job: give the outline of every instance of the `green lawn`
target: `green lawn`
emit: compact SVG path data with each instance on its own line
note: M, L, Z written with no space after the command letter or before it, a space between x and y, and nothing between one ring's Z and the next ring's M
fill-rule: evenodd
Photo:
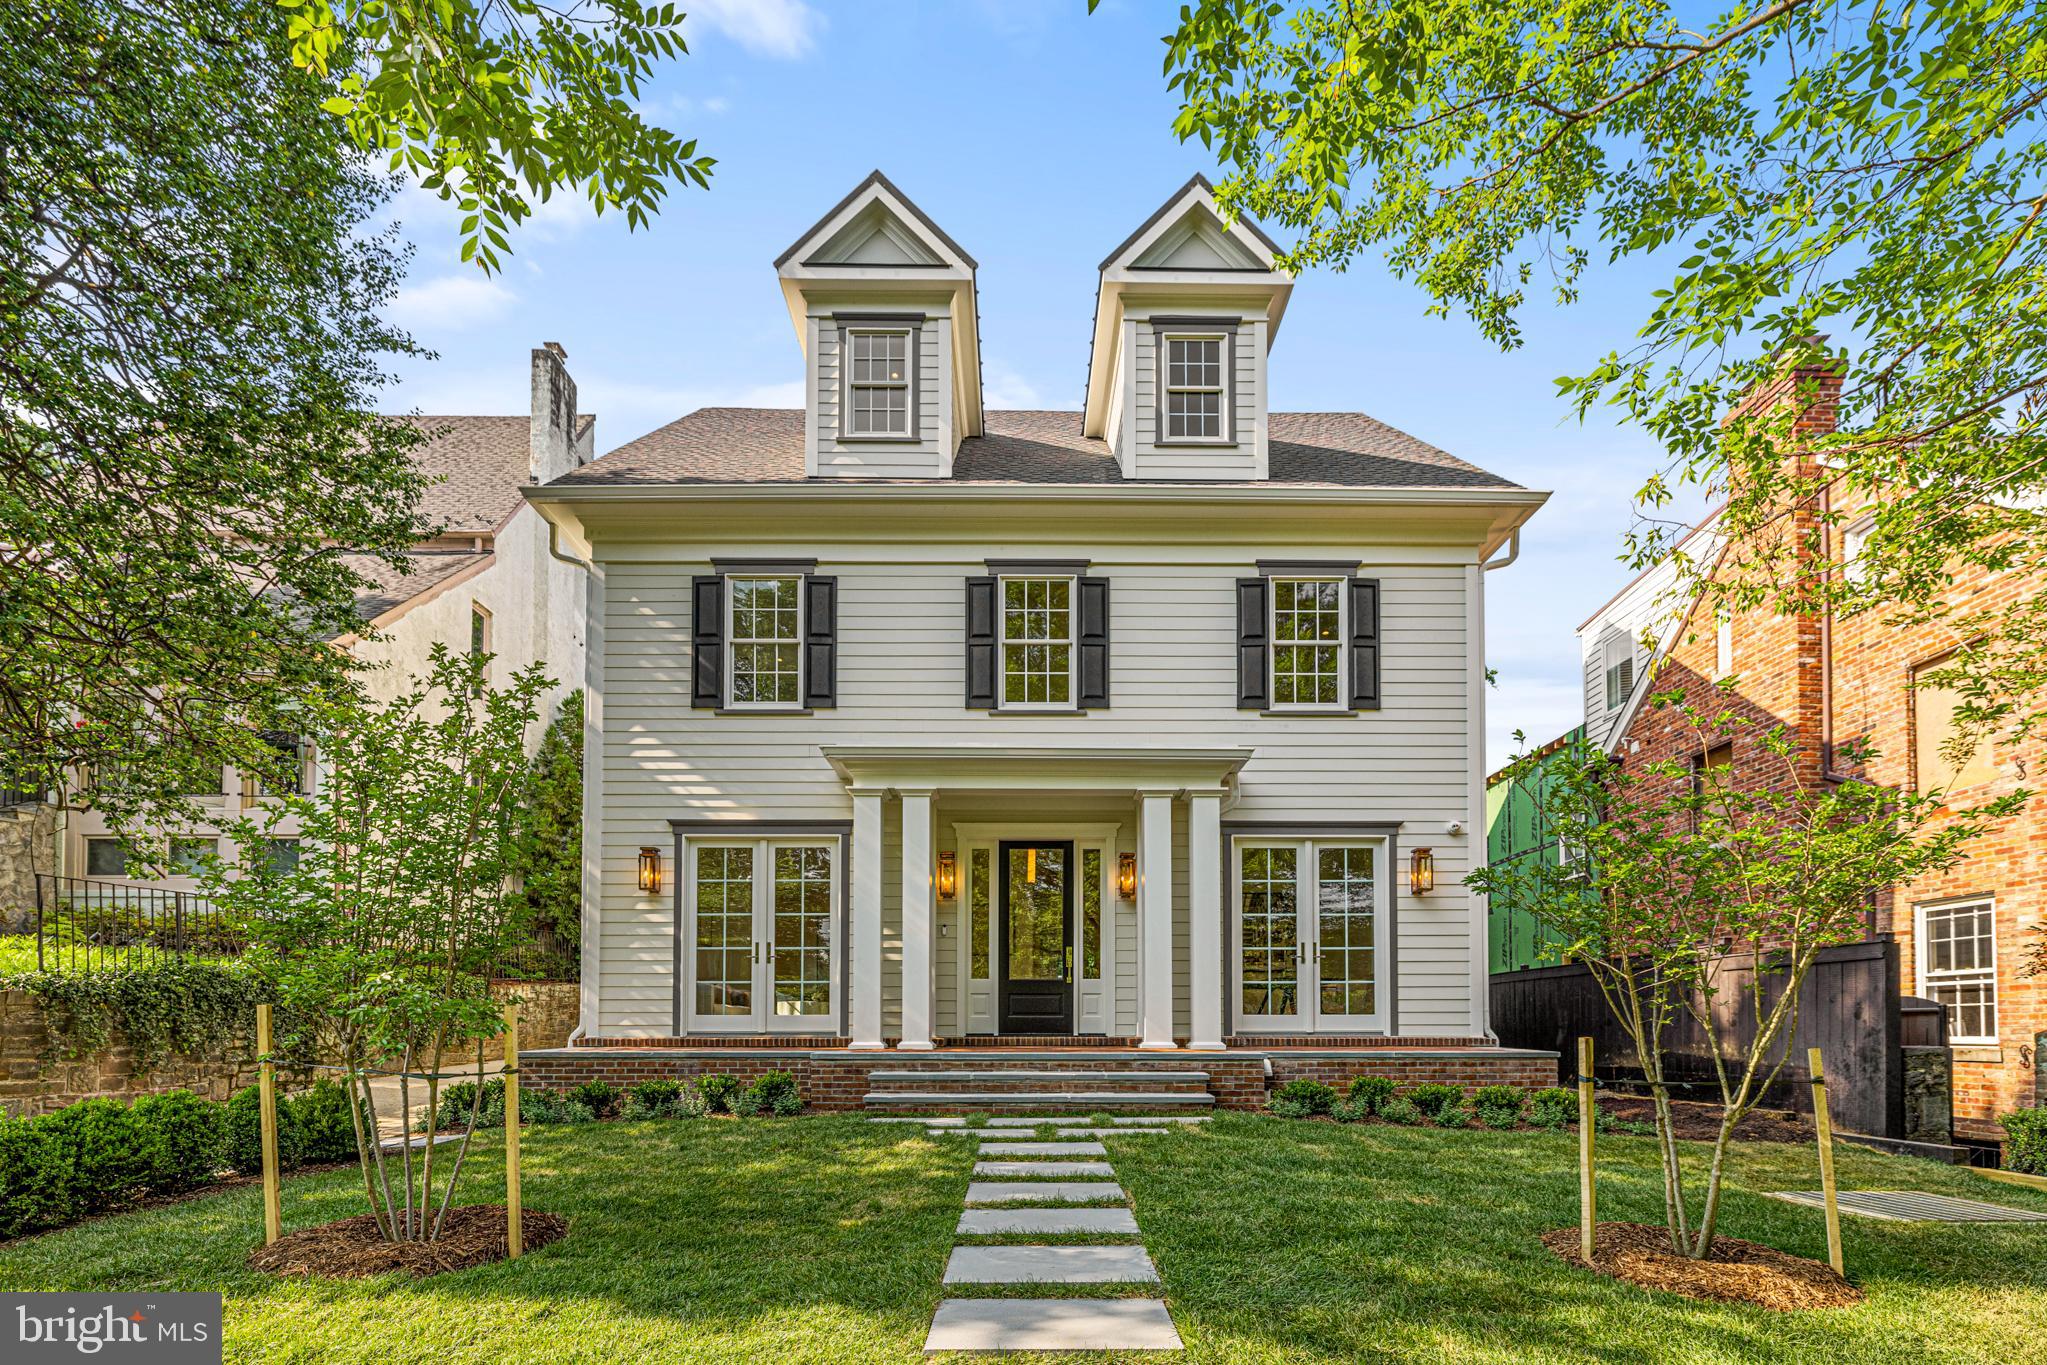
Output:
M621 1124L528 1130L527 1202L572 1217L569 1237L523 1260L425 1280L335 1284L280 1283L242 1268L260 1224L259 1198L247 1189L0 1246L0 1288L218 1288L228 1293L228 1358L242 1361L917 1361L972 1160L972 1141L845 1118ZM1350 1128L1228 1116L1198 1132L1114 1141L1113 1153L1193 1360L1206 1362L1471 1361L2022 1361L2047 1357L2047 1228L1953 1228L1846 1221L1850 1274L1871 1296L1855 1309L1792 1316L1695 1303L1576 1273L1539 1247L1538 1233L1575 1221L1574 1148L1568 1135ZM1741 1152L1725 1230L1808 1255L1825 1254L1820 1214L1756 1197L1754 1190L1815 1184L1810 1149L1756 1146ZM1847 1186L1941 1190L2047 1211L2047 1196L1924 1163L1843 1149L1840 1175ZM1603 1138L1605 1217L1660 1218L1648 1140ZM286 1185L286 1222L298 1227L361 1211L359 1186L347 1172L298 1178ZM501 1198L501 1164L487 1153L465 1191L471 1201Z

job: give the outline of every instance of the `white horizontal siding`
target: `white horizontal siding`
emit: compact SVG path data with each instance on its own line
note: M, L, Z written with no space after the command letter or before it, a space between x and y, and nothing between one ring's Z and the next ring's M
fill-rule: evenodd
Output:
M947 392L951 383L946 319L929 317L918 330L915 364L916 383L912 438L904 441L838 440L842 418L842 364L839 325L829 313L813 317L817 338L811 378L815 391L816 470L820 475L878 477L934 477L948 472L951 437Z

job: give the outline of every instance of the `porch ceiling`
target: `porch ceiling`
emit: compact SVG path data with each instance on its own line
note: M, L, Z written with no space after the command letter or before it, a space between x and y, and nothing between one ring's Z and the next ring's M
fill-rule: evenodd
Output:
M1010 745L913 746L824 745L821 751L848 787L923 791L1010 791L1223 792L1255 751L1250 747L1185 748L1153 746L1131 747L1022 747Z

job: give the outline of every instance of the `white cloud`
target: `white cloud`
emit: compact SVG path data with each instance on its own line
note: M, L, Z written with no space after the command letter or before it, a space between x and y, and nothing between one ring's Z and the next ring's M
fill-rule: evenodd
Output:
M1014 369L1000 360L985 362L983 370L984 406L991 409L1024 409L1069 408L1078 406L1069 402L1048 402L1038 388Z
M701 103L703 110L714 115L726 113L730 107L730 101L724 97L718 96L712 96L704 99Z
M499 320L508 313L518 297L495 280L478 272L441 276L401 288L385 311L388 321L423 335L457 330Z
M825 18L800 0L697 0L690 10L690 17L736 41L743 49L757 56L794 60L809 55L826 24Z

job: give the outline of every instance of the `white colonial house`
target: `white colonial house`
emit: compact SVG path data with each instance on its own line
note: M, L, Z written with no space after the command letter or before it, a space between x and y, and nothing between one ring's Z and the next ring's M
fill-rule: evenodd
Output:
M1107 1090L1177 1102L1253 1103L1270 1076L1355 1072L1548 1084L1553 1056L1497 1049L1487 1027L1486 909L1461 881L1483 850L1486 571L1545 499L1360 413L1268 412L1268 365L1295 283L1254 224L1225 222L1197 176L1101 262L1084 411L988 411L983 402L975 259L877 171L774 262L808 378L801 410L701 409L525 494L589 568L582 1024L574 1046L527 1058L536 1083L792 1068L814 1102L914 1108L987 1092L1015 1102Z
M347 556L372 582L356 601L363 631L332 642L368 665L363 681L373 696L389 699L425 671L433 644L494 655L489 671L496 679L541 660L560 684L547 699L549 710L563 692L578 685L584 642L584 585L579 567L550 555L550 528L521 493L589 463L594 447L594 417L577 412L576 388L561 347L551 343L531 351L531 411L514 416L429 416L409 418L431 434L415 455L432 482L422 500L421 516L442 531L407 552L405 573L369 556ZM254 776L215 769L188 795L208 820L190 827L146 832L125 843L100 813L84 805L57 808L54 858L28 859L43 876L40 890L26 877L0 893L31 921L36 899L119 906L146 917L161 906L165 893L194 891L205 854L226 853L221 828L275 798ZM273 740L297 754L299 787L317 780L317 755L289 735ZM288 820L276 825L270 852L280 862L296 859L295 829ZM130 857L130 849L147 846L169 873Z

